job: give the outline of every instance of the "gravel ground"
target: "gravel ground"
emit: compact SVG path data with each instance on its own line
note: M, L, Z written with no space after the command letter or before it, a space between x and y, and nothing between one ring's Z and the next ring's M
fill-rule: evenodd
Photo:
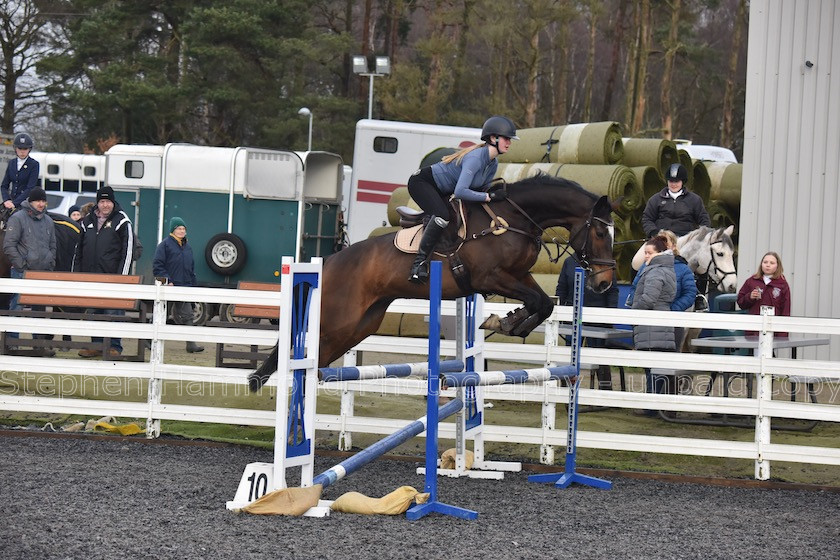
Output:
M712 559L757 559L838 558L840 494L827 492L731 488L618 478L610 491L576 486L561 491L549 485L527 483L525 473L507 474L504 481L440 479L439 497L442 502L479 511L478 520L468 521L433 515L412 523L402 517L371 517L337 513L323 519L237 515L225 510L225 502L233 498L244 465L253 461L271 461L270 451L234 446L206 447L150 444L115 439L16 437L0 436L2 482L0 486L0 557L4 559L114 559L399 558L513 558L640 559L663 558ZM326 490L323 498L332 499L351 489L378 497L406 483L422 489L423 478L413 473L420 462L379 460ZM338 460L318 458L318 473Z

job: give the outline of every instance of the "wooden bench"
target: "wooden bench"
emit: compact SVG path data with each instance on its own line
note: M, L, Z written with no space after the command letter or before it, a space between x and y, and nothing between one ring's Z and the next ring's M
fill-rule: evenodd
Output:
M259 324L262 319L277 322L279 318L278 307L269 305L235 304L231 312L232 317L249 320L242 323L221 320L217 323L208 323L207 326L218 326L263 329L276 329L276 324ZM248 350L232 348L226 343L216 343L216 367L256 368L258 363L266 359L271 351L267 350L261 351L257 345L250 345ZM279 292L281 287L279 283L247 281L240 281L237 285L237 289Z
M55 295L33 294L20 294L19 305L52 309L48 310L23 309L3 312L9 316L102 321L113 322L146 322L146 311L139 299L123 298L107 298L92 296L75 296L63 295L59 290ZM0 352L4 354L27 355L46 355L52 349L73 349L92 348L95 343L70 340L44 338L45 335L34 334L32 339L10 339L3 331L0 335ZM127 285L138 285L142 283L142 277L129 275L40 271L24 271L24 279L45 280L73 283L84 282L97 282ZM136 354L126 354L116 357L107 356L111 338L106 336L101 343L102 359L115 360L145 361L145 346L138 342ZM136 316L132 315L119 316L88 313L89 309L108 309L137 312ZM10 350L8 346L16 346L17 350Z

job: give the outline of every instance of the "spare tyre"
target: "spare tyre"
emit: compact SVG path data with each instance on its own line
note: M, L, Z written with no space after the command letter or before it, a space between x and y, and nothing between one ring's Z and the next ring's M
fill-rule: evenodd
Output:
M225 276L230 276L235 274L242 270L246 263L247 259L247 250L245 244L240 237L231 233L221 233L212 237L207 244L205 250L205 259L210 269L216 273Z

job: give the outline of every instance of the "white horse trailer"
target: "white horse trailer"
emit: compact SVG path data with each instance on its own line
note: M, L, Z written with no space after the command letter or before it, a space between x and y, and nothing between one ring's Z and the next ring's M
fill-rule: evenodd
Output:
M391 195L396 188L406 185L411 174L418 169L425 156L439 148L461 148L480 142L480 128L473 128L364 119L357 122L356 128L350 197L348 203L348 234L351 244L367 238L373 229L387 224L387 206Z

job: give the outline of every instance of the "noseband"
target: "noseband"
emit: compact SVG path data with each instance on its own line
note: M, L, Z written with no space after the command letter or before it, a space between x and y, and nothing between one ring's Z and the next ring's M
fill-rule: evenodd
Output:
M616 268L616 261L612 259L589 258L587 251L587 247L590 243L590 237L589 233L595 221L602 223L607 227L614 227L614 223L591 215L584 224L584 227L580 228L570 239L569 244L579 257L579 261L583 268L589 273L596 275L607 270L612 270ZM585 234L580 248L575 248L574 243L581 233ZM597 265L607 267L606 269L593 272L592 265Z
M725 271L721 269L716 260L716 256L713 247L716 244L723 243L723 240L717 240L709 244L710 257L710 261L705 272L700 273L701 276L705 276L714 286L715 291L720 286L728 275L733 275L737 276L737 270Z

